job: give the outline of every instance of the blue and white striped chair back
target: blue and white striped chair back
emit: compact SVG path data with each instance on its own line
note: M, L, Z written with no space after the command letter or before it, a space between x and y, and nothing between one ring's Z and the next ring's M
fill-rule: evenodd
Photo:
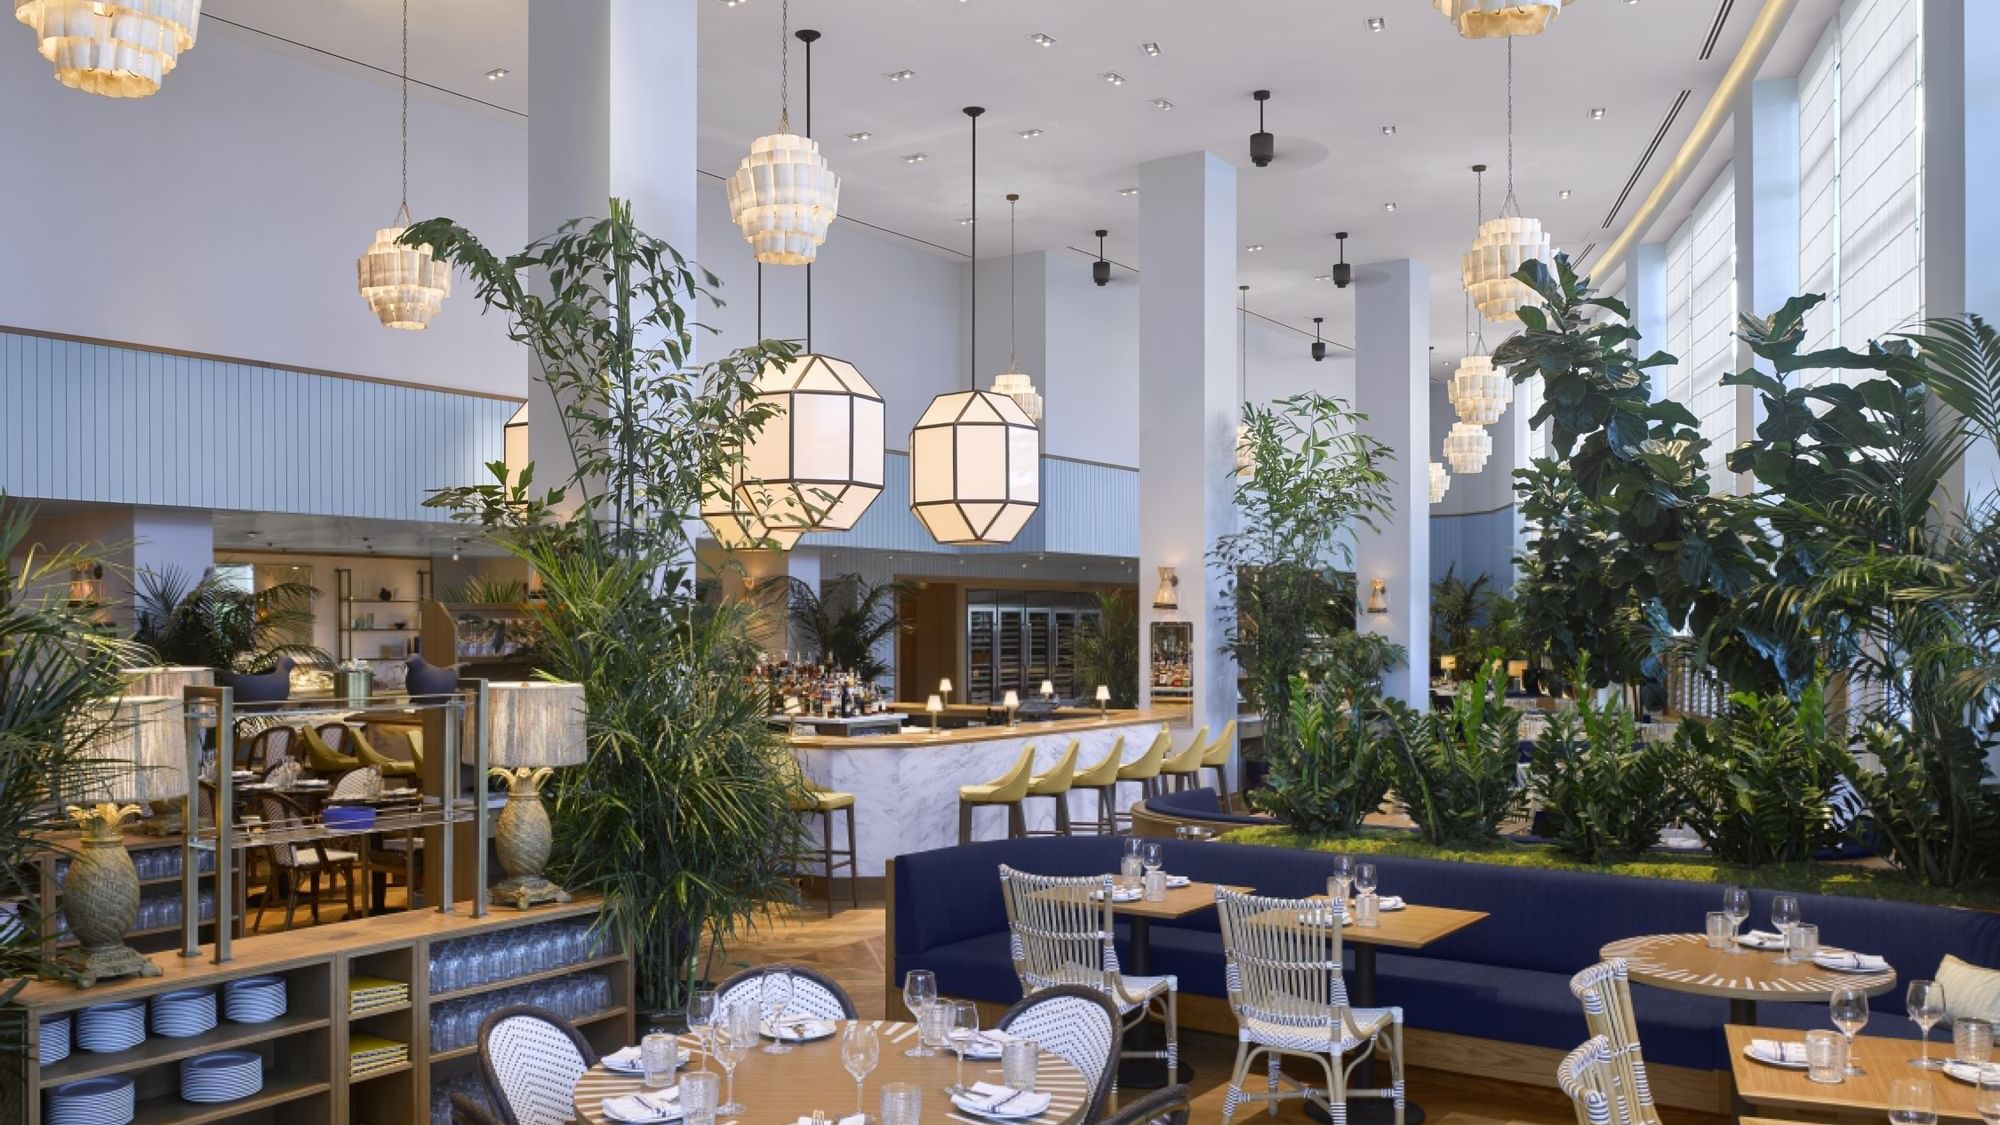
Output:
M579 1049L569 1030L555 1022L555 1017L531 1011L519 1011L490 1020L485 1028L482 1048L490 1080L496 1089L503 1114L515 1125L568 1125L574 1118L573 1092L577 1081L591 1065Z
M1558 1067L1557 1078L1559 1086L1573 1102L1579 1125L1617 1125L1630 1120L1615 1089L1615 1070L1609 1042L1601 1035L1592 1038L1569 1054Z
M717 1012L725 1011L740 1004L756 1005L762 1019L769 1020L785 1015L837 1021L856 1019L856 1010L851 1000L838 984L816 971L798 965L778 964L745 970L726 981L717 989ZM791 991L784 1013L777 1012L764 1003L764 979L773 975L783 975L790 979Z
M1630 992L1628 969L1625 960L1614 958L1581 971L1571 980L1570 989L1583 1006L1588 1032L1606 1040L1613 1062L1613 1078L1633 1118L1626 1125L1660 1125L1660 1118L1651 1093L1636 1025L1636 1018Z
M1084 1120L1096 1120L1113 1087L1120 1048L1120 1015L1101 991L1085 986L1060 986L1037 992L1016 1003L999 1019L998 1028L1013 1036L1032 1040L1044 1051L1061 1057L1081 1073L1091 1094Z

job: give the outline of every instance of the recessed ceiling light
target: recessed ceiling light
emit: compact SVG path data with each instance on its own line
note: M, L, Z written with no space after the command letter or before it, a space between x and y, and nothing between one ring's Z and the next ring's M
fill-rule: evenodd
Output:
M1384 203L1384 210L1390 212L1395 212L1397 209L1397 205L1394 201Z
M1384 17L1368 17L1365 21L1366 28L1371 32L1379 32L1385 29L1386 23Z
M959 225L972 225L976 220L970 217L969 217L959 219Z
M1589 111L1589 119L1596 120L1606 117L1607 110L1605 107L1592 107Z
M917 75L913 70L905 69L887 73L883 76L892 82L902 82L913 78Z
M1324 274L1322 275L1315 275L1313 280L1317 282L1330 282L1332 279L1330 274Z
M511 72L508 68L502 67L497 67L484 72L484 77L491 81L497 81L509 75Z
M1016 134L1022 139L1034 139L1043 135L1043 130L1036 128L1025 129Z
M1056 40L1052 37L1040 32L1036 32L1028 36L1034 43L1045 48L1055 46Z
M1563 199L1567 199L1571 197L1572 193L1571 189L1561 189L1559 192L1559 198Z
M1254 253L1262 251L1265 248L1263 244L1250 244L1245 246L1245 251L1249 253Z
M1155 108L1164 111L1170 111L1175 108L1174 103L1164 98L1152 98L1149 103Z
M739 6L748 0L721 0L723 6L731 8Z
M1125 197L1136 196L1141 191L1137 186L1120 188L1118 194Z
M1160 45L1155 42L1141 43L1141 49L1143 53L1149 57L1158 57L1162 52Z
M1105 72L1100 75L1102 80L1115 86L1124 84L1126 80L1123 76L1115 72Z
M858 132L847 134L847 139L851 142L862 142L872 139L873 134L867 130Z
M904 155L902 158L906 163L914 164L923 162L927 160L927 154L919 152Z
M1392 136L1397 134L1397 126L1391 124L1381 126L1380 129L1381 134L1387 136Z

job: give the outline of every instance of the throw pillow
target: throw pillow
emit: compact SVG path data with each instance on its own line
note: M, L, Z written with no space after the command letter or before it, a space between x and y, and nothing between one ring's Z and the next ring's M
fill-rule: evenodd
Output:
M2000 970L1977 967L1948 954L1937 969L1936 978L1944 991L1948 1019L1978 1018L2000 1023Z

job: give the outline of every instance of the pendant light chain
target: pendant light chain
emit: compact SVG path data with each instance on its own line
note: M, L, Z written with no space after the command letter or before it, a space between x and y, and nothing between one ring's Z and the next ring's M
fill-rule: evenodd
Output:
M970 216L971 220L970 291L970 304L968 362L969 389L977 391L977 358L976 349L977 327L977 119L980 114L969 108L967 114L970 119Z
M1467 322L1467 337L1469 341L1476 341L1476 354L1483 354L1485 350L1483 335L1484 316L1478 317L1476 331L1473 326L1475 319L1472 314L1472 303L1471 290L1465 289L1465 311ZM1476 233L1483 221L1483 165L1475 167L1476 187L1476 200L1475 229ZM1511 167L1511 92L1510 94L1510 127L1509 131L1510 161ZM1508 41L1511 49L1511 36Z
M408 0L403 0L402 9L401 82L401 183L398 219L400 225L410 226L411 218L407 203L408 193L408 167L409 39Z
M1016 271L1016 220L1018 195L1010 194L1008 198L1010 206L1009 239L1010 251L1010 327L1009 340L1010 352L1008 368L1011 373L1016 367L1016 328L1017 306Z
M781 115L778 132L782 134L790 132L788 97L789 67L789 1L781 5Z
M1520 208L1515 194L1514 173L1514 96L1513 81L1514 77L1513 50L1514 37L1510 35L1507 39L1506 111L1507 117L1507 187L1500 213L1502 217L1520 217Z
M813 353L813 261L805 264L805 318L806 322L805 347L808 354ZM811 100L812 94L811 61L812 39L805 39L805 135L809 140L811 136ZM781 65L781 88L787 92L780 95L782 101L788 98L788 46L784 53L787 62ZM788 27L788 2L780 23ZM787 117L788 126L788 111L781 110ZM787 44L790 37L786 36Z

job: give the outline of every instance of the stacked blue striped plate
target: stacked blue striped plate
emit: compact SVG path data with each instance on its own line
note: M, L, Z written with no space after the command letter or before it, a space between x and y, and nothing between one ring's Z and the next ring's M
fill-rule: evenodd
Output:
M256 1054L245 1051L223 1051L184 1059L180 1065L180 1091L183 1099L190 1102L210 1104L234 1101L257 1093L262 1087L262 1059Z
M267 1022L285 1013L287 1009L286 981L281 976L258 976L226 982L223 986L223 1014L231 1021L241 1023L258 1023Z
M160 1036L180 1038L196 1035L214 1028L217 1022L217 999L214 989L186 989L160 994L151 1000L151 1020L153 1031Z
M125 1125L133 1120L135 1112L135 1080L132 1076L113 1075L80 1080L52 1087L47 1094L47 1112L43 1120L49 1125Z
M76 1013L75 1042L85 1050L100 1053L125 1050L138 1045L145 1040L146 1012L144 1002L139 1000L123 1000L87 1007Z
M40 1065L47 1066L66 1058L71 1052L72 1018L69 1012L43 1017L40 1025L39 1056Z

